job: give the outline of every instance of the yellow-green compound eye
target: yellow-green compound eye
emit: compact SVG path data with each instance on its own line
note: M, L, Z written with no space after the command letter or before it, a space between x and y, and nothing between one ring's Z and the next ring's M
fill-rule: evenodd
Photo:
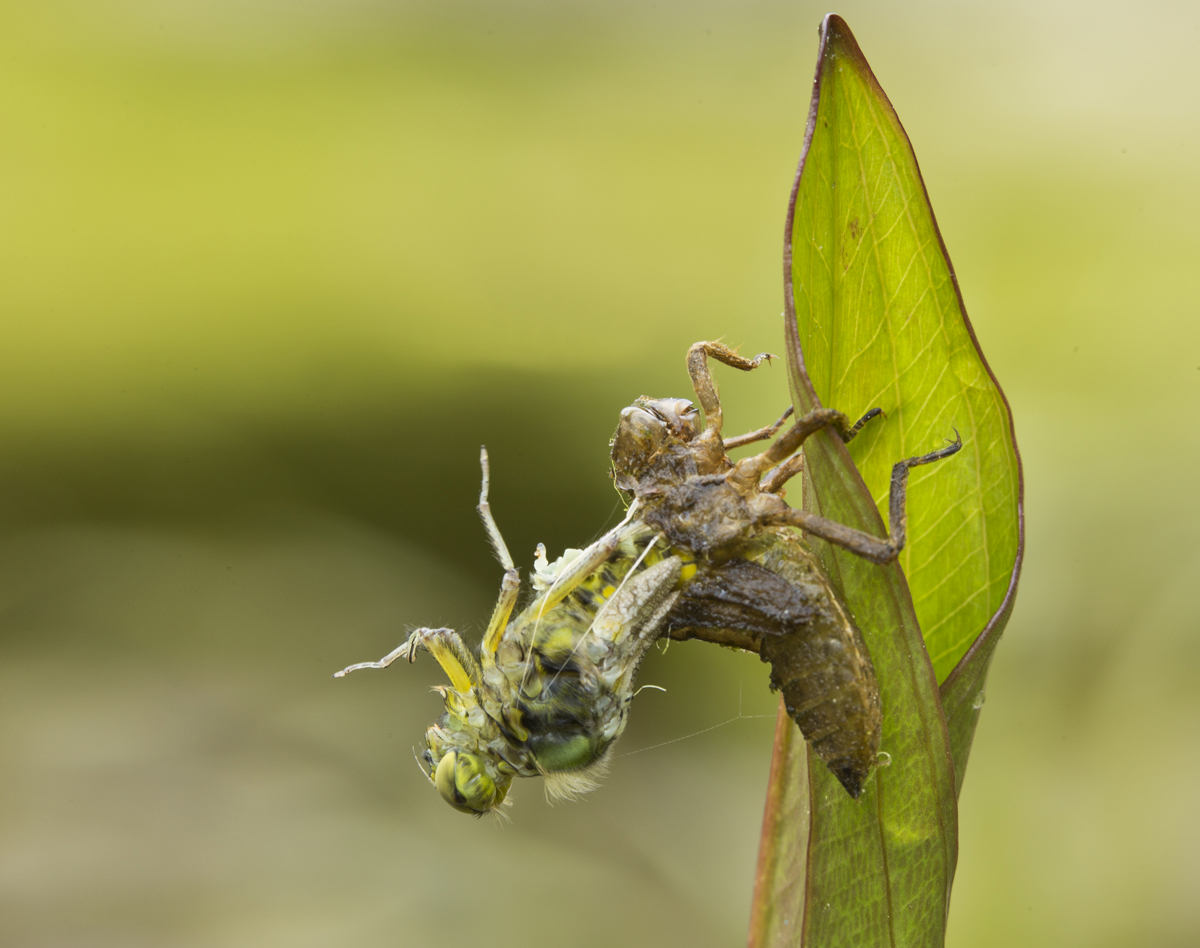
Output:
M487 812L500 803L504 796L498 793L494 782L485 771L481 760L473 754L450 751L443 756L436 769L435 784L442 798L457 810L476 815Z

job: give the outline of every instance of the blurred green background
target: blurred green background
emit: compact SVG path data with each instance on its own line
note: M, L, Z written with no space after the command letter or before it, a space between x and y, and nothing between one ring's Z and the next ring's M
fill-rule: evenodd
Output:
M493 453L493 510L523 567L540 539L554 551L593 538L618 511L605 460L618 409L640 394L688 394L682 353L700 337L779 352L783 220L808 105L821 8L809 2L426 2L367 0L51 0L0 5L0 943L17 946L466 945L729 945L744 939L775 707L758 660L690 643L651 658L641 680L668 687L642 696L610 778L583 802L548 808L535 781L517 785L511 825L471 821L443 805L410 758L438 707L432 661L332 682L334 669L388 652L412 626L449 624L477 634L501 579L474 514L479 444ZM965 946L1189 946L1200 943L1200 552L1200 418L1200 6L1186 2L863 3L840 5L911 135L981 343L1012 402L1027 481L1028 554L1017 608L996 662L962 800L962 835L948 943ZM747 377L720 376L733 431L773 420L788 400L779 364Z

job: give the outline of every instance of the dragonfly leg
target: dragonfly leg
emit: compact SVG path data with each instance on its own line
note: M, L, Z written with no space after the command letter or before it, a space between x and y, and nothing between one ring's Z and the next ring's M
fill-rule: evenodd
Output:
M518 598L520 584L518 572L514 569L506 572L502 582L500 594L482 641L480 656L483 665L489 665L493 662L501 640Z
M491 663L499 646L504 631L518 598L520 582L518 572L493 516L488 499L490 480L489 458L485 446L480 455L482 475L480 498L477 508L496 554L505 570L499 597L484 635L481 647L481 659L485 665Z
M688 351L687 360L688 369L698 401L705 414L705 430L700 438L711 441L720 439L723 420L718 393L707 360L711 356L726 365L745 371L755 369L764 361L769 361L774 357L768 353L761 353L750 359L746 359L730 348L719 342L703 341L692 345Z
M480 461L482 474L480 498L477 508L486 529L490 541L497 556L505 570L515 572L514 562L491 512L488 497L490 482L490 475L489 458L486 447L481 447Z
M405 642L378 661L357 663L335 673L333 677L338 678L344 677L351 672L367 668L378 669L386 668L395 661L403 658L413 663L419 650L424 649L430 652L447 675L456 691L467 695L480 680L480 671L469 650L455 631L447 628L430 629L422 628L413 631Z
M789 508L768 518L767 524L795 526L876 563L883 564L893 561L904 547L906 540L906 496L908 472L911 468L934 462L957 453L962 448L962 441L956 430L956 440L947 446L933 452L898 462L893 468L889 499L889 519L890 535L883 539L803 510Z

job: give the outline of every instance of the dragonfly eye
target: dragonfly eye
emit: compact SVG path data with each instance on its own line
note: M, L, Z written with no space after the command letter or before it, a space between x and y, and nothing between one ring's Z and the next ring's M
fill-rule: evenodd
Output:
M446 802L457 810L475 815L486 813L500 804L505 795L487 773L482 760L474 754L450 750L444 755L436 768L434 781L439 793Z

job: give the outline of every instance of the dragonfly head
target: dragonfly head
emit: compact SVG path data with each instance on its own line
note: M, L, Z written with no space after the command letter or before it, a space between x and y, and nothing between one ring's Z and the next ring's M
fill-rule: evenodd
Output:
M421 756L430 767L429 778L445 801L457 810L478 816L494 811L503 804L516 771L503 759L507 741L470 695L462 696L451 689L441 689L446 705L446 714L428 729L425 737L426 749Z
M669 448L691 442L697 435L698 412L690 400L678 398L656 399L642 397L621 412L619 425L611 443L611 457L618 486L624 489L633 489L639 477Z
M503 803L513 776L499 773L494 766L489 766L486 757L465 751L449 750L441 758L434 771L434 783L441 797L456 810L478 816L492 811Z

